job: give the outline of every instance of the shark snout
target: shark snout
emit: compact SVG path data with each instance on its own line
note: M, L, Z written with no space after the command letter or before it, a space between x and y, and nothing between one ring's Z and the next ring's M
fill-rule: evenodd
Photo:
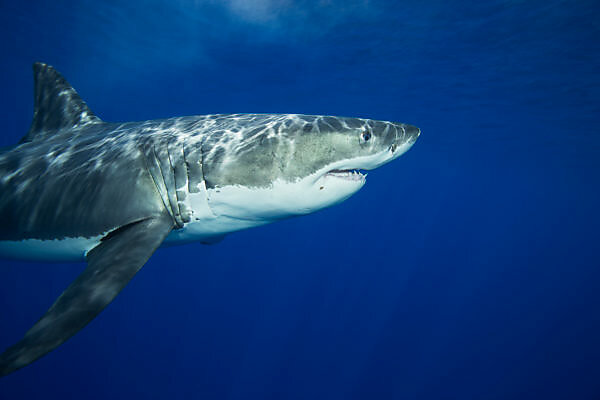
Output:
M388 143L392 142L389 148L392 154L391 160L398 157L412 147L412 146L416 141L420 134L420 129L417 127L412 125L400 123L394 123L393 137L388 137Z
M414 144L419 136L421 131L418 127L411 125L405 124L403 125L403 129L404 137L400 140L402 140L406 143Z

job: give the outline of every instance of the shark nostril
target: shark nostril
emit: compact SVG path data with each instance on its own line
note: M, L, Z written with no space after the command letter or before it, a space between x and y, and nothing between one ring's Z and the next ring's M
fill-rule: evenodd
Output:
M417 139L420 134L421 131L420 130L418 127L410 125L406 125L405 130L406 134L410 136L409 137L414 139L415 140Z

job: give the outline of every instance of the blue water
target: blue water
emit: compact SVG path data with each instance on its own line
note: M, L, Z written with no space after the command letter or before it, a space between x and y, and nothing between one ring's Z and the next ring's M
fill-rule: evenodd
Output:
M210 113L249 112L327 114L398 121L418 125L423 131L416 145L398 160L370 173L366 187L345 203L316 214L234 234L212 247L196 244L159 250L128 286L100 316L61 347L35 363L0 380L0 399L53 398L357 399L600 399L600 258L598 254L600 217L600 4L596 1L367 1L203 0L103 2L82 0L75 2L0 2L0 146L15 144L28 129L32 113L32 62L43 61L53 65L66 76L97 115L110 122ZM83 264L40 264L0 260L0 348L17 341L83 268Z

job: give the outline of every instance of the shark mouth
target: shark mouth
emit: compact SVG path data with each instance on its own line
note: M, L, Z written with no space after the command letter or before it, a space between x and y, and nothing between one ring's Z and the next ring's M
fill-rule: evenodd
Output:
M364 181L367 175L366 173L362 173L357 169L344 169L346 170L339 169L335 169L330 171L325 174L327 176L354 181Z

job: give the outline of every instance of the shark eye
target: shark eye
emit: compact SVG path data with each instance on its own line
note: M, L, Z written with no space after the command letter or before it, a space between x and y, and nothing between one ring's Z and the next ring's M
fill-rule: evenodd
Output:
M361 137L362 141L366 142L370 140L372 135L371 134L369 131L363 131L365 132L361 133Z

